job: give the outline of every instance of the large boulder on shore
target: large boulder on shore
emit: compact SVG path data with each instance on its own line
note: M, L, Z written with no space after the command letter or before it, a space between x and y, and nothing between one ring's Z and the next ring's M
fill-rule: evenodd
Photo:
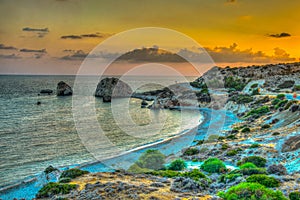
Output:
M132 93L132 90L130 86L124 82L114 77L110 77L112 78L105 78L100 81L97 86L95 93L95 97L101 97L103 98L103 102L111 102L112 97L130 97Z
M68 96L73 94L72 88L66 83L64 81L60 81L57 85L57 96Z

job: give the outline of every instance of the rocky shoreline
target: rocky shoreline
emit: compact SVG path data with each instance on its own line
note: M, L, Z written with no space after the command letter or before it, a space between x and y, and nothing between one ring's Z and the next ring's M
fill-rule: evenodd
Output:
M223 130L210 135L204 139L197 139L193 141L189 148L181 148L177 154L168 155L163 162L181 162L180 168L174 168L166 167L153 169L144 162L147 152L143 154L129 169L121 169L114 172L98 173L78 172L79 175L62 177L62 172L59 183L44 186L37 195L37 199L179 199L255 199L289 199L293 200L300 199L300 139L299 135L300 119L300 104L297 92L300 88L300 63L294 63L241 68L214 68L194 81L188 84L176 84L162 90L152 91L144 93L135 94L131 97L145 99L144 106L153 109L173 109L190 106L197 107L206 107L217 110L224 108L233 112L242 120L232 125L230 130ZM189 169L185 166L187 162L195 162L195 169ZM225 163L232 165L235 169L226 168ZM292 99L287 99L287 94L294 94ZM163 155L155 152L162 159ZM47 173L53 176L54 171Z

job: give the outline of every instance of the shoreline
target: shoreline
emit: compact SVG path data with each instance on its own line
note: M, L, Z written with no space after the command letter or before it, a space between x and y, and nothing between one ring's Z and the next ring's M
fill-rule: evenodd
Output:
M122 157L124 163L129 159L138 159L138 154L142 153L148 149L157 149L165 153L170 154L176 151L176 153L180 152L182 149L187 148L193 143L194 139L202 128L206 126L211 120L211 112L209 108L200 108L196 107L193 109L198 109L202 116L202 121L198 125L193 128L184 131L170 138L157 142L156 142L132 149L122 154L115 157L109 158L103 161L94 161L86 163L58 167L60 169L77 168L90 171L91 173L98 172L109 172L108 169L111 169L106 165L113 164L116 160L120 161ZM0 188L0 199L6 196L14 198L22 198L29 199L34 198L36 193L42 186L40 183L39 176L44 172L40 172L39 174L34 175L34 177L29 177L22 180L20 182L5 186L2 188ZM178 146L175 144L181 144ZM105 164L102 162L108 162ZM168 148L171 146L172 148Z

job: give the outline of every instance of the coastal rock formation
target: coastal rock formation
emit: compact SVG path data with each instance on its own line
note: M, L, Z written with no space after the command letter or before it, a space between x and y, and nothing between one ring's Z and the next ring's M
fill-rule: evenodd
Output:
M69 96L73 94L72 88L66 83L62 81L60 81L57 85L57 96Z
M103 102L111 102L112 97L130 97L132 93L132 90L129 85L122 81L117 78L113 77L111 78L105 78L100 81L97 86L95 93L95 97L101 97L103 98Z

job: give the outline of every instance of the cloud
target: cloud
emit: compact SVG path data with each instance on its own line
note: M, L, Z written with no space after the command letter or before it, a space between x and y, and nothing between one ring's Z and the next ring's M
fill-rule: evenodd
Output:
M77 35L64 35L66 36L61 36L61 39L82 39L82 37Z
M216 47L212 48L206 47L205 49L206 51L212 58L216 63L236 63L240 62L249 63L266 63L282 61L283 62L290 61L294 61L297 59L289 56L291 55L289 54L284 50L279 48L275 48L274 50L274 54L270 56L261 51L253 51L251 48L242 50L237 47L239 46L235 43L227 47ZM205 58L205 52L201 51L201 50L197 52L186 49L181 49L178 53L179 55L187 57L191 60L195 61L199 61L199 58L201 61L201 58Z
M46 50L47 49L28 49L24 48L19 50L21 51L19 52L25 52L28 53L26 52L31 53L47 53Z
M291 37L291 34L283 32L279 34L271 34L267 35L270 37L279 38L287 37Z
M5 54L0 54L0 58L9 59L17 59L21 58L21 57L15 54L7 54L9 55Z
M40 38L42 38L49 33L49 29L47 28L36 28L26 27L22 29L22 31L27 32L32 32L36 33L36 36Z
M61 39L76 39L91 38L103 38L110 35L111 34L106 34L100 33L96 32L98 33L87 34L75 35L67 35L61 36Z
M72 53L64 56L59 59L68 60L82 60L86 58L88 56L89 58L93 58L110 59L121 55L118 53L100 52L92 54L89 54L83 51L84 50L78 50L66 49L62 51L65 52Z
M4 44L0 44L0 49L7 50L15 50L18 48L11 46L5 46Z
M34 28L26 27L21 30L25 31L40 32L49 32L49 29L47 28Z

